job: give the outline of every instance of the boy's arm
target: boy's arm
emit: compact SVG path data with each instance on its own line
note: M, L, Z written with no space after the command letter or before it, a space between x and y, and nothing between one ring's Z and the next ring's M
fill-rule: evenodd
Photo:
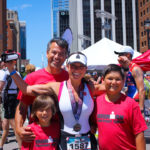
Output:
M144 132L140 132L142 133L137 134L135 138L136 146L136 150L146 150L146 145L144 137Z

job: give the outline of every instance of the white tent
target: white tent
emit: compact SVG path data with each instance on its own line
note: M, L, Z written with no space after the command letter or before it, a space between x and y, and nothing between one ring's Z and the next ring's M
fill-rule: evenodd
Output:
M87 57L88 61L87 66L88 64L88 70L100 70L104 69L105 66L109 64L118 64L117 58L118 60L118 55L114 54L114 51L120 51L120 50L123 45L121 45L113 41L106 38L103 38L103 39L97 42L81 52L84 53ZM140 53L135 51L134 54L133 58L134 58L140 55Z

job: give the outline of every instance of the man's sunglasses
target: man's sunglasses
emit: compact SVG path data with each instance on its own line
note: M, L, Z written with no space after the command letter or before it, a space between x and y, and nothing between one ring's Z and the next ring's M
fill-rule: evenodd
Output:
M119 53L118 56L124 56L128 53Z

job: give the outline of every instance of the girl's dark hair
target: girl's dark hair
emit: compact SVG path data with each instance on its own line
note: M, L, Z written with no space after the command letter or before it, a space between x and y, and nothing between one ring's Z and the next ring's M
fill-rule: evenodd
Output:
M110 64L104 69L103 73L103 77L104 79L106 75L113 71L118 72L119 72L123 80L125 78L125 74L123 69L119 66L115 64Z
M51 88L51 92L47 95L40 95L36 97L32 105L31 117L34 121L38 121L38 119L36 115L36 111L42 108L47 109L45 108L51 107L53 116L55 115L55 114L58 110L58 100L57 96L53 90Z

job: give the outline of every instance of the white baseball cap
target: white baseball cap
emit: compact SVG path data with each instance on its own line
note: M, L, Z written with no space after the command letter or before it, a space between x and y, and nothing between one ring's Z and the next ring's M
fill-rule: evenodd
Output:
M82 65L87 66L87 58L84 54L80 53L75 53L71 55L70 56L68 59L67 64L70 64L78 62L79 63L84 64Z
M134 52L135 51L131 48L133 47L127 46L123 46L118 52L116 51L113 52L116 54L129 53L133 56Z

